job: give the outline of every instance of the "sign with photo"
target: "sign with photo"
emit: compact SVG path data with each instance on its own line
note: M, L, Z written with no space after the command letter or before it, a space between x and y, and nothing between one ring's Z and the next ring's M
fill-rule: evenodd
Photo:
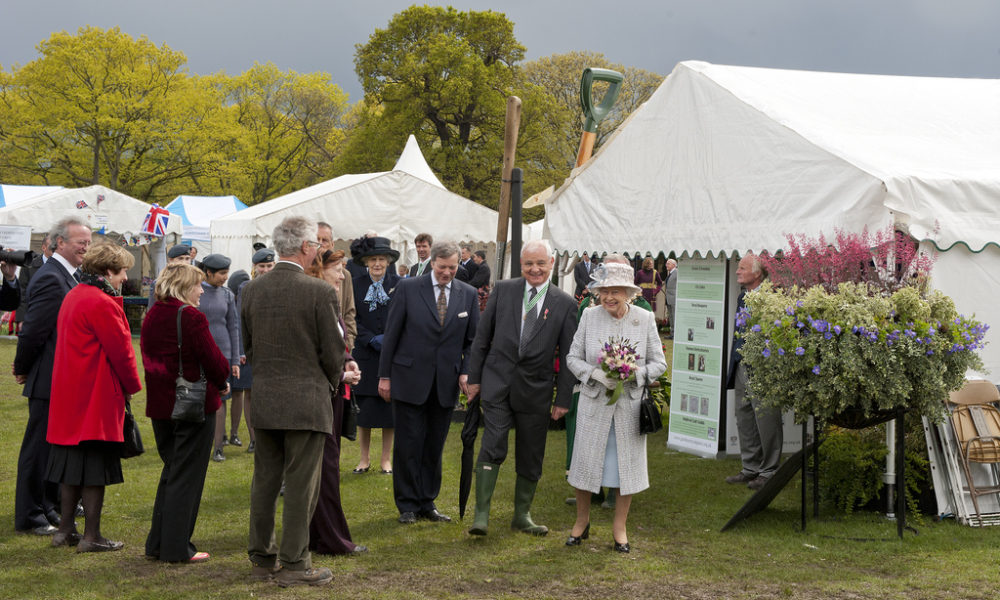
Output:
M668 435L668 448L710 458L717 457L720 449L721 398L724 349L726 274L725 258L713 259L688 259L679 261L677 275L676 321L674 329L670 415Z

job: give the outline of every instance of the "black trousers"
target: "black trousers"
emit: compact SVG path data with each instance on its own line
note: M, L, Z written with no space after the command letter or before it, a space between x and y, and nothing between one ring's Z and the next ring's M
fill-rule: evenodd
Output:
M204 423L175 422L169 419L153 419L152 424L158 452L163 465L154 503L151 528L147 537L145 551L147 556L158 557L161 561L180 562L189 560L198 551L191 540L195 527L213 443L216 413L206 415Z
M484 397L482 403L484 419L484 429L478 461L501 465L507 456L509 432L512 426L515 430L515 470L517 474L534 482L541 478L550 414L546 413L541 414L512 411L508 399L492 400Z
M29 398L28 402L29 414L18 460L15 499L15 529L21 531L58 523L58 484L46 481L46 473L50 446L46 440L49 411L49 399Z
M442 453L449 429L453 407L441 407L436 394L433 390L426 402L421 405L410 404L396 400L392 401L395 425L395 433L393 453L393 487L396 506L400 513L435 510L435 500L440 491L442 474Z

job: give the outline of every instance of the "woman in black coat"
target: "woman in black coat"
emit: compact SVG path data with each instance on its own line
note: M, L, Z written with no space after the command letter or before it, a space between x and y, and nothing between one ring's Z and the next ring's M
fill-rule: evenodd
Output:
M362 378L354 390L359 408L357 419L360 455L359 462L353 473L358 474L367 472L370 468L370 450L371 428L382 428L381 472L392 473L391 461L394 425L391 405L378 395L378 376L382 337L394 289L399 281L399 277L388 266L399 257L399 253L391 248L388 239L379 237L361 239L355 260L366 265L368 271L353 278L358 333L352 353L361 370Z

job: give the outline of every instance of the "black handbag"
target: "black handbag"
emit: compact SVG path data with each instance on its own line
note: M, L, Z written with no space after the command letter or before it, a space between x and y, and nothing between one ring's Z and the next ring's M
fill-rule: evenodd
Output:
M650 434L655 433L661 430L663 426L661 412L659 407L648 391L648 386L643 386L643 393L640 401L639 414L639 428L641 434Z
M121 450L121 457L125 459L141 455L144 451L143 445L139 429L132 412L129 401L126 399L123 427L123 437L124 441Z
M201 423L205 421L205 405L207 385L203 369L199 366L201 376L199 380L194 382L186 380L183 375L182 348L181 317L184 306L177 311L177 338L179 363L178 370L178 376L175 383L175 400L171 418L174 421Z

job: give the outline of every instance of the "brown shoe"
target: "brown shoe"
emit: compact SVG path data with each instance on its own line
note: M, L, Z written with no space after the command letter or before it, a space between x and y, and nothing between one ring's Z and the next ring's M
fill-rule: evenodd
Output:
M729 484L741 484L748 483L758 478L756 474L747 474L743 472L739 473L725 478L725 482Z
M297 570L281 569L275 577L277 584L282 587L288 587L294 585L324 585L329 583L333 580L332 572L327 568Z
M761 477L756 478L748 483L747 486L750 489L754 491L760 490L762 488L768 483L769 479L768 477Z
M251 574L251 579L255 581L268 581L274 578L274 576L280 571L280 566L274 566L270 567L254 564L253 563Z

